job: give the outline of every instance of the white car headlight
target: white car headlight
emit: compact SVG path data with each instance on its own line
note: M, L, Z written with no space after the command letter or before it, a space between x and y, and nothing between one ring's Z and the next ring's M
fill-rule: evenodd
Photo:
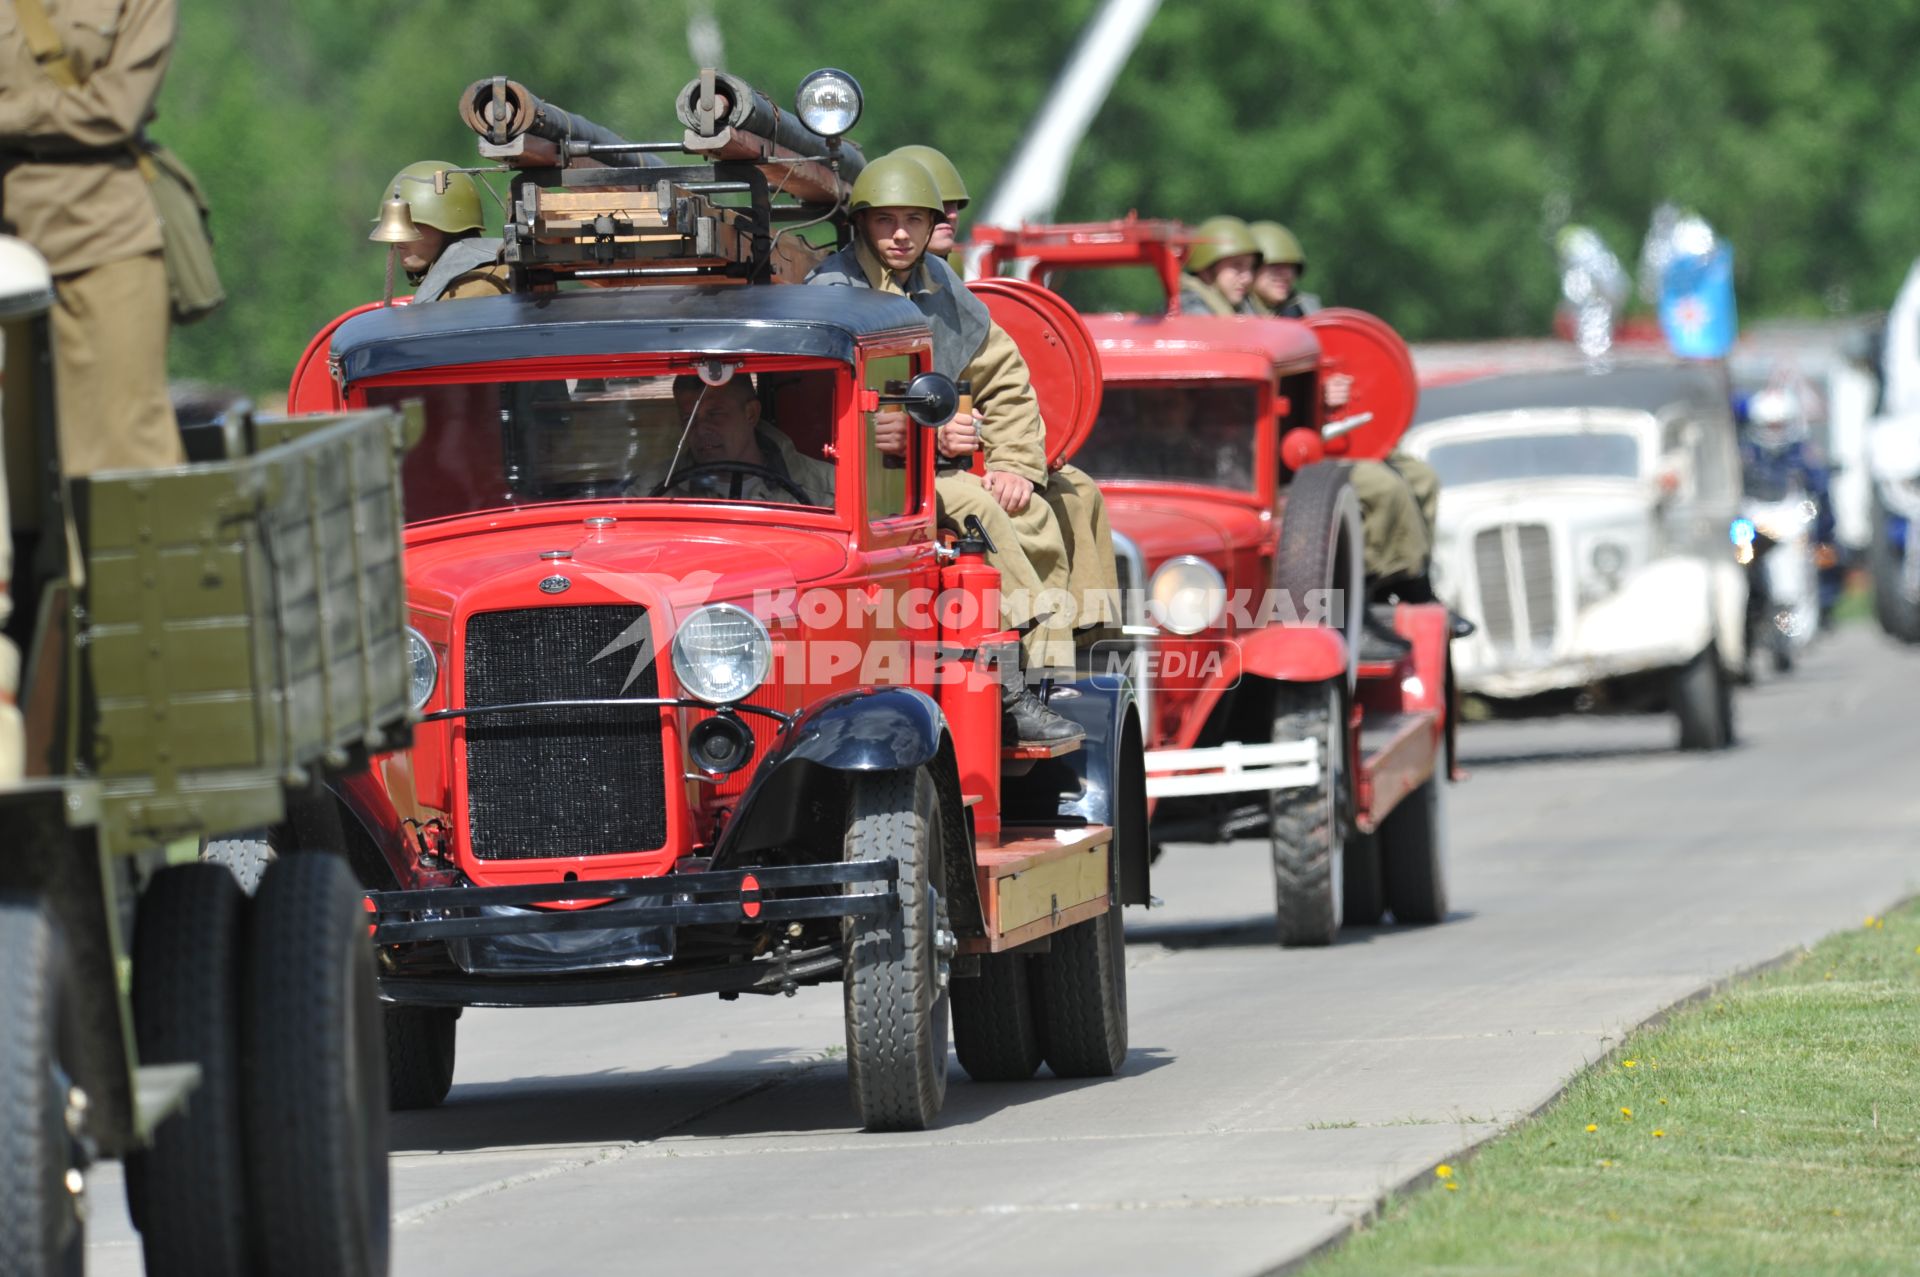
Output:
M682 623L672 642L673 667L676 679L687 694L713 704L733 703L752 693L765 680L771 665L771 638L763 623L746 610L731 604L717 604L701 608Z
M1211 565L1195 556L1181 556L1166 562L1154 573L1149 590L1152 620L1166 630L1182 636L1198 633L1216 622L1228 601L1223 576Z
M439 672L438 661L430 644L417 630L407 626L405 630L405 644L409 667L409 697L412 708L417 711L423 708L432 696L436 687Z
M796 112L804 126L822 137L837 138L851 130L862 114L863 96L855 77L834 68L825 68L811 73L803 79L796 94Z

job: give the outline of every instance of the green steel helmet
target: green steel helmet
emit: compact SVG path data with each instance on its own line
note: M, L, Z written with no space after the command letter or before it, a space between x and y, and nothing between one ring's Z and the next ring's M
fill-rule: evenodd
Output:
M457 166L446 161L421 161L409 165L398 172L382 191L382 204L396 197L408 202L413 223L450 233L483 229L481 196L478 185L470 175L457 171ZM436 177L446 175L438 180L444 189L437 188Z
M1228 215L1220 215L1208 219L1195 228L1199 241L1192 246L1185 268L1190 274L1202 272L1225 258L1248 254L1260 256L1261 250L1248 226L1242 219Z
M1291 264L1296 266L1303 276L1307 265L1302 246L1295 235L1285 226L1273 221L1257 221L1250 224L1249 229L1263 259L1263 264Z
M854 182L849 211L856 214L873 207L909 207L929 210L938 218L944 217L944 206L938 186L933 176L923 164L914 158L892 152L868 163Z
M956 203L963 209L970 203L970 196L957 168L945 154L928 145L913 144L897 148L889 154L914 159L921 163L933 177L942 201L948 203Z

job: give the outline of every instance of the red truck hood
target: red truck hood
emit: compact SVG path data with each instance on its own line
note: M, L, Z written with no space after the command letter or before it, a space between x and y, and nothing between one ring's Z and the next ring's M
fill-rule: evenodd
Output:
M409 528L405 570L411 607L451 615L463 597L484 592L487 607L551 604L559 600L541 591L540 581L553 576L566 576L583 602L609 595L687 608L714 601L742 599L761 592L786 590L839 573L849 561L844 537L830 532L758 525L749 528L694 520L624 519L607 529L588 528L578 515L530 525L490 526L479 517ZM554 551L569 551L569 559L542 558Z
M1136 493L1117 487L1103 488L1112 527L1136 542L1150 570L1167 560L1182 555L1194 555L1222 567L1232 551L1259 545L1268 523L1256 509L1196 491L1190 496L1165 486Z

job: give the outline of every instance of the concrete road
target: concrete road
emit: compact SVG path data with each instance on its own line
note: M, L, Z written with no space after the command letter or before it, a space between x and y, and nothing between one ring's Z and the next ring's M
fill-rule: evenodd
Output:
M454 1275L643 1272L951 1273L1254 1274L1299 1256L1363 1221L1385 1194L1531 1112L1636 1023L1715 982L1879 911L1920 887L1920 660L1859 626L1826 641L1794 676L1739 697L1740 747L1720 756L1676 755L1667 719L1572 720L1468 728L1462 750L1473 776L1449 795L1454 914L1442 927L1358 929L1329 950L1282 952L1271 944L1264 844L1172 848L1155 870L1166 909L1129 917L1132 1052L1123 1076L1103 1082L972 1085L956 1067L941 1128L922 1135L866 1136L849 1123L838 989L805 990L799 997L541 1012L470 1012L462 1023L457 1085L443 1110L395 1118L396 1273ZM94 1273L138 1272L138 1244L125 1222L116 1170L95 1175Z

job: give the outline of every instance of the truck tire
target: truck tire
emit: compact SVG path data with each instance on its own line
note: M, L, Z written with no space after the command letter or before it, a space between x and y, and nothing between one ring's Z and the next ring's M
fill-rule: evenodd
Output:
M359 886L344 860L329 853L282 856L267 867L254 902L244 969L242 1035L249 1062L244 1085L246 1136L255 1192L254 1237L260 1272L272 1277L373 1277L387 1272L390 1245L386 1078L381 1015Z
M1884 632L1903 643L1920 644L1920 600L1909 598L1902 587L1902 552L1892 545L1890 521L1892 517L1876 492L1873 497L1872 532L1869 550L1869 562L1873 585L1876 617ZM1909 521L1908 538L1920 535L1920 527ZM1916 553L1916 549L1908 544L1904 552L1909 555Z
M1444 778L1436 773L1401 801L1380 825L1377 836L1387 905L1401 925L1431 925L1445 920L1448 904L1445 874Z
M382 1010L390 1108L398 1112L438 1107L450 1091L455 1071L458 1012L456 1008L385 1005Z
M1342 926L1374 926L1379 924L1386 909L1383 882L1382 853L1378 836L1350 831L1343 851Z
M243 837L208 841L201 857L205 861L226 866L247 896L257 893L265 868L277 855L268 837L268 831L262 829Z
M1365 608L1361 518L1358 499L1348 482L1349 465L1337 462L1319 462L1299 470L1288 485L1275 564L1275 589L1303 622L1314 615L1317 598L1330 603L1330 619L1345 639L1348 659L1346 685L1350 692L1355 682Z
M1050 950L1031 959L1039 1032L1044 1058L1056 1078L1112 1077L1126 1060L1129 1036L1122 909L1115 894L1107 912L1060 930L1052 935Z
M1716 644L1711 644L1674 674L1672 698L1679 729L1678 747L1683 750L1717 750L1727 748L1732 742L1731 681L1722 667Z
M888 916L849 919L846 925L844 1008L850 1085L854 1104L868 1130L919 1130L930 1126L943 1106L947 1082L949 1001L947 959L941 952L946 912L939 894L941 830L935 786L923 768L856 775L851 787L844 859L851 861L897 860L899 910Z
M979 976L954 979L951 991L953 1040L956 1058L974 1082L1001 1082L1030 1080L1045 1058L1037 1021L1028 955L1017 953L981 954Z
M1343 920L1344 856L1346 838L1345 773L1347 764L1345 698L1339 679L1310 684L1278 684L1275 690L1276 708L1272 740L1277 742L1305 739L1319 743L1320 778L1314 785L1271 791L1270 842L1275 887L1277 940L1284 947L1330 945Z
M85 1229L67 1179L77 1160L65 1122L70 1083L61 1059L67 1047L72 998L59 928L36 894L0 892L0 1274L81 1274Z
M158 1125L151 1146L125 1159L125 1182L130 1211L139 1228L148 1272L245 1276L255 1268L248 1241L249 1187L242 1113L242 1064L240 1050L241 957L248 901L232 874L220 864L193 862L160 870L139 900L134 929L132 1003L140 1059L147 1064L195 1063L202 1075L185 1108Z

